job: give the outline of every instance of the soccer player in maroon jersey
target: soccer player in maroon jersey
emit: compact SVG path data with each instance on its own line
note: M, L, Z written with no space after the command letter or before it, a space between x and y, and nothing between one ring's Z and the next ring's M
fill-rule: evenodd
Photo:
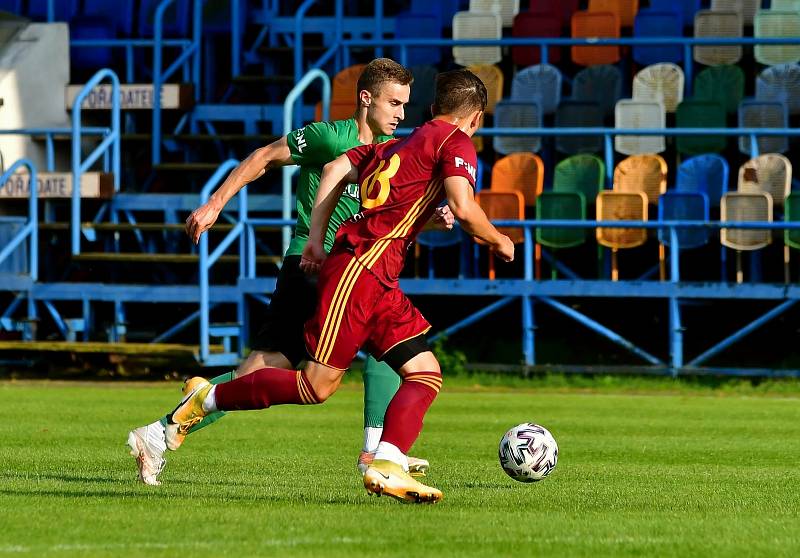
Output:
M308 273L319 273L317 311L305 326L306 347L311 358L304 370L264 369L216 387L203 381L174 409L172 421L187 426L213 411L259 409L278 404L320 404L337 389L344 373L362 346L399 372L403 382L386 410L383 435L373 462L364 475L364 486L371 492L414 502L435 502L443 498L440 490L420 483L409 475L406 455L421 431L423 419L443 383L440 368L424 337L430 325L397 285L410 244L444 198L465 231L486 242L501 260L512 261L515 245L493 227L473 197L477 157L470 138L480 125L488 97L482 81L466 69L438 75L432 119L404 139L354 148L325 166L312 213L310 235L302 256L301 268ZM327 257L322 243L330 216L347 183L359 183L362 211L340 227L333 249Z

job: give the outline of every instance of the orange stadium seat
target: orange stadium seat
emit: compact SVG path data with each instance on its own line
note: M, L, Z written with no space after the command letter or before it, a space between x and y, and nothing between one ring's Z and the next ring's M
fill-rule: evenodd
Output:
M524 220L524 197L520 191L505 191L501 192L484 190L476 194L476 200L490 220ZM509 237L514 244L524 243L524 229L516 227L499 227L498 230ZM494 280L496 276L494 255L489 254L488 261L488 275L490 280ZM476 239L479 244L484 243Z
M613 12L600 12L578 11L573 14L571 24L571 33L573 38L586 38L590 37L605 38L620 38L620 28L619 17ZM586 66L605 64L614 64L620 60L620 46L572 46L571 51L572 60L575 64Z
M610 12L616 14L622 27L632 27L634 22L635 17L638 12L639 4L639 0L589 0L588 7L588 12Z

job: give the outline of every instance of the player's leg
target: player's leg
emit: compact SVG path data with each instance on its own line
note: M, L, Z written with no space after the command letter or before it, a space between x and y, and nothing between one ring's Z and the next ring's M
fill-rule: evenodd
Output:
M364 473L372 462L383 432L384 416L388 405L400 386L400 376L385 362L376 360L372 355L368 355L365 365L363 377L364 387L364 443L357 463L360 474ZM409 473L413 476L424 476L429 468L429 462L424 459L408 456Z
M210 383L216 385L267 367L288 368L300 363L305 357L305 350L302 338L303 324L313 312L315 306L316 290L315 281L307 277L299 268L299 256L290 256L285 259L278 278L271 302L262 320L262 326L253 342L255 349L236 370L213 378ZM157 477L163 469L165 461L163 454L166 448L174 450L180 446L188 433L194 432L220 419L225 413L215 411L185 432L179 431L174 423L170 426L169 415L162 416L159 420L130 432L128 438L131 455L136 457L140 480L148 484L158 484ZM199 386L191 381L184 384L184 397Z
M381 319L376 322L369 338L369 345L375 349L374 354L400 373L402 380L400 387L387 407L381 441L378 446L373 463L364 474L364 486L372 493L389 495L399 499L415 502L436 502L442 498L442 493L437 489L420 483L409 475L407 454L422 429L422 419L441 388L441 375L437 361L428 347L425 335L430 325L402 292L398 289L388 289L376 310Z
M190 428L208 414L217 410L254 410L282 404L317 404L326 400L337 388L345 371L349 366L367 335L366 323L370 320L371 308L380 297L380 293L373 290L376 280L357 263L350 254L330 255L320 274L318 307L314 315L305 325L305 344L312 359L303 370L266 368L217 386L201 382L196 389L181 402L172 414L170 420L181 428Z

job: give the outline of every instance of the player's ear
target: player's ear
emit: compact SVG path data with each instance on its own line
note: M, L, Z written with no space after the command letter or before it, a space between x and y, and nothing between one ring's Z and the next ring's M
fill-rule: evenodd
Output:
M483 118L484 111L476 111L473 115L472 119L470 123L470 129L477 130L481 126Z
M431 104L430 107L430 113L432 117L435 117L437 113L436 112L436 106L435 104Z
M372 96L369 91L364 89L364 90L359 91L359 102L361 106L368 107L372 104Z

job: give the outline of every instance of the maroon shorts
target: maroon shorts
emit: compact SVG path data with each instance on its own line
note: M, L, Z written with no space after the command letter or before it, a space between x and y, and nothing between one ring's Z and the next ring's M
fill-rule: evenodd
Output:
M424 334L431 326L403 292L398 288L387 287L357 261L352 253L344 252L331 253L323 265L318 282L318 303L315 315L305 323L305 341L308 352L313 360L334 368L346 370L362 347L379 360L389 351L399 344Z

